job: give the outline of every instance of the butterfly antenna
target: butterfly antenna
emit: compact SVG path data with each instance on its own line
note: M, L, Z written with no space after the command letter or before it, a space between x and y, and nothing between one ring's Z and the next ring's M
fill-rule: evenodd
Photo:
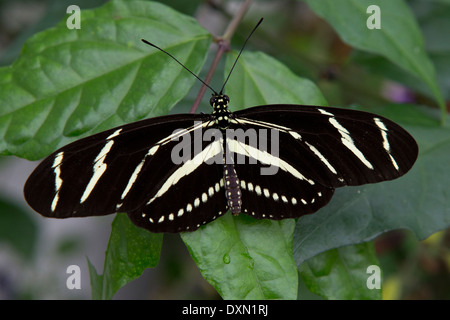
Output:
M263 19L262 17L257 24L253 29L245 41L241 49L240 50L238 55L227 77L220 91L220 94L222 94L225 86L228 81L233 70L236 65L238 60L246 45L248 41L254 32L259 26L262 23Z
M194 73L185 66L178 60L172 55L168 52L159 47L152 43L144 39L141 39L141 41L157 49L166 54L170 57L186 70L195 77L207 87L215 93L213 94L217 94L217 92L210 86Z

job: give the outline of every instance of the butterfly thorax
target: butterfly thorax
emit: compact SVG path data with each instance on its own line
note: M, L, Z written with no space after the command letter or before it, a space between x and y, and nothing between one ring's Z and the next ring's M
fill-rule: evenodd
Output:
M229 97L223 94L213 94L210 100L210 103L213 108L213 114L215 122L219 129L223 130L228 128L230 121L230 117L231 113L228 109Z

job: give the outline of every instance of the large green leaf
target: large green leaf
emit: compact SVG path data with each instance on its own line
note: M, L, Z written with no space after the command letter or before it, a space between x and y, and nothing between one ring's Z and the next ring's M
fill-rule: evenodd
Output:
M448 32L444 32L450 29L450 5L446 4L441 4L436 1L429 1L415 0L411 2L426 41L425 45L426 50L434 65L436 70L438 83L446 101L450 99L450 43L448 40ZM427 96L432 96L431 92L424 82L418 81L415 77L411 77L410 73L391 63L386 59L378 55L359 52L353 56L352 60L364 65L371 73L382 74L386 77L403 84Z
M126 284L140 276L145 269L154 267L158 264L162 243L162 234L157 234L151 233L134 225L125 214L117 214L112 224L112 230L104 260L103 274L99 275L92 264L88 261L92 293L92 299L111 299L117 290Z
M434 67L425 51L423 36L409 6L402 0L379 0L375 1L369 0L353 0L347 1L325 0L305 0L313 10L331 24L345 42L358 49L383 56L426 83L444 113L445 104L438 86ZM380 9L381 29L370 29L366 26L369 15L366 10L372 5L377 5Z
M233 217L229 214L201 228L196 232L182 234L183 239L206 280L210 282L225 299L295 299L297 295L297 271L292 255L292 234L295 221L290 219L281 221L256 220L246 216ZM230 107L236 109L260 104L283 103L327 104L313 82L298 77L276 60L260 52L246 52L241 57L225 91L231 96ZM225 71L229 70L236 57L235 53L227 56Z
M211 37L193 18L181 14L161 4L143 1L112 1L98 9L82 11L81 29L67 29L65 20L55 27L35 35L27 41L18 60L11 65L0 69L0 106L0 153L13 154L30 159L38 159L81 135L85 136L111 127L151 116L166 114L185 95L196 80L166 55L142 43L140 39L145 38L168 50L194 72L199 72L205 60Z

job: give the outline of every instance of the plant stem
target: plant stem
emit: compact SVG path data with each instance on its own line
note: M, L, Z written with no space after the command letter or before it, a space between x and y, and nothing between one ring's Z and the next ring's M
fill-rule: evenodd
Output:
M243 17L250 6L253 0L245 0L237 11L228 25L223 35L217 39L218 49L212 62L209 70L204 80L205 84L209 84L219 63L222 56L225 51L229 50L230 45L230 41ZM207 88L205 85L202 85L191 108L190 113L195 113L202 99Z

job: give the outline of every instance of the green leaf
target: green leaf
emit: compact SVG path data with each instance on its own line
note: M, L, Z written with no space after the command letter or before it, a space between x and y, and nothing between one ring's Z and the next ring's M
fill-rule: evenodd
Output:
M450 100L450 43L447 39L449 34L444 31L450 29L450 6L447 4L440 4L434 1L429 2L417 1L411 3L416 3L417 9L413 4L413 8L417 16L417 18L426 40L426 50L435 67L439 86L446 100ZM405 84L409 87L425 95L432 96L429 88L423 83L411 77L409 73L398 67L380 56L373 55L366 53L358 52L352 60L364 65L372 73L382 74L395 81Z
M243 215L236 217L228 214L195 232L182 234L182 238L205 279L214 286L223 299L295 299L297 294L297 272L292 254L292 236L295 225L293 220L272 221L268 220L258 221L250 217Z
M291 219L281 221L259 220L243 215L236 217L228 214L192 233L183 233L182 238L206 280L213 285L224 299L296 299L298 275L292 255L292 233L295 221ZM230 108L236 109L260 104L283 103L327 104L313 82L298 77L276 60L260 52L246 52L241 57L226 88L226 92L231 96ZM235 53L227 55L225 71L229 70L236 57Z
M314 83L307 79L298 77L284 65L273 58L261 52L252 52L246 51L240 58L235 68L225 89L226 93L230 96L230 109L237 110L247 108L254 106L268 104L290 104L327 105L326 101L319 90ZM236 54L229 54L227 58L225 70L229 70L237 56Z
M84 9L88 9L97 7L108 1L106 0L50 0L45 3L45 10L35 23L27 24L25 28L17 30L21 33L13 35L15 36L2 53L0 57L0 66L11 64L19 55L25 41L34 34L54 26L63 19L69 6L74 4ZM0 1L0 10L8 6L7 1ZM25 9L31 11L33 7Z
M310 291L327 299L340 299L344 300L355 299L381 299L381 290L376 288L370 289L367 285L367 280L373 274L367 272L369 266L380 266L376 257L373 242L356 245L343 247L327 251L314 257L303 263L299 267L300 275Z
M89 271L91 289L91 293L92 299L98 300L101 299L108 299L104 297L103 290L103 275L97 273L95 266L91 263L89 259L87 258L88 269ZM110 300L114 294L114 292L110 294Z
M382 233L390 230L403 228L411 230L419 239L423 239L436 232L450 226L450 194L448 190L450 154L450 128L448 124L444 127L439 125L437 111L429 115L416 106L392 106L386 107L387 112L376 111L380 114L386 116L401 124L416 138L420 150L418 160L410 171L404 176L393 181L355 187L348 187L337 189L334 196L328 205L312 215L302 217L298 220L294 237L294 255L297 265L322 252L346 245L359 243L370 240Z
M112 224L112 228L104 263L103 275L98 275L93 265L88 261L88 265L91 279L92 295L92 299L111 299L117 290L126 284L140 276L146 268L153 268L158 264L162 243L162 234L157 234L151 233L141 228L136 227L125 214L117 214Z
M78 138L122 124L149 117L167 114L176 103L185 96L196 79L163 53L141 42L140 38L145 38L170 52L195 73L199 72L205 60L211 37L193 18L181 14L159 3L140 1L111 1L99 9L81 11L81 29L68 30L65 20L53 28L37 34L27 41L18 60L8 67L0 68L0 106L0 153L17 155L29 159L37 159L49 154L57 148Z
M343 41L358 49L381 55L423 81L428 85L443 113L442 119L445 115L445 104L438 86L434 66L425 51L423 36L410 9L403 0L379 0L375 2L371 0L356 0L346 1L324 0L319 1L305 0L311 8L333 26ZM367 20L371 14L366 12L368 7L375 4L380 8L381 29L370 29L366 27Z

